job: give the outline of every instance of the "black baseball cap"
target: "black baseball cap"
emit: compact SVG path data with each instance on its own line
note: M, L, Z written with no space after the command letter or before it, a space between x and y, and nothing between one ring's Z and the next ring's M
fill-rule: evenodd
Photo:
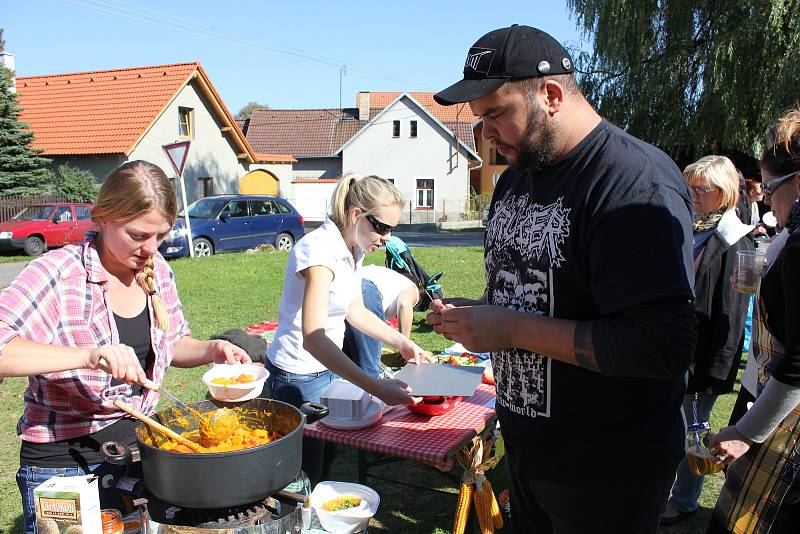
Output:
M449 105L476 100L496 90L509 80L573 73L573 61L562 45L547 33L533 27L516 25L492 31L483 36L469 49L463 72L465 78L434 95L435 101L442 105Z

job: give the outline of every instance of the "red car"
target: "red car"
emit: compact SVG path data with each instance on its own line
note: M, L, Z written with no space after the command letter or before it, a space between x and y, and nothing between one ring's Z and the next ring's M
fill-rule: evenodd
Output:
M93 206L87 203L43 203L28 206L10 220L0 223L0 249L23 249L27 255L38 256L44 253L48 248L63 246L69 244L82 242L87 231L98 230L97 225L91 221L91 210Z

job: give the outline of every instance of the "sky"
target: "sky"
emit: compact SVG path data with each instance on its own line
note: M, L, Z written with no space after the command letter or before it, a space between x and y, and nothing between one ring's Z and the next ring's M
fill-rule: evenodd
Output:
M438 91L460 79L467 50L483 33L515 23L531 25L546 31L567 46L589 50L588 40L581 35L563 0L396 1L304 0L0 0L0 27L4 28L5 50L15 55L17 77L199 61L232 114L252 100L276 109L337 108L354 106L357 91Z

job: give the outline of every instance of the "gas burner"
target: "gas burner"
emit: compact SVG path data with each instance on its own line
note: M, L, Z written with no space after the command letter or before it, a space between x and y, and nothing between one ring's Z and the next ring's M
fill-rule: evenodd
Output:
M284 490L277 492L263 501L234 507L201 509L181 507L161 500L148 491L140 481L128 478L125 489L135 487L139 491L125 490L121 492L133 499L133 503L138 509L144 519L147 534L210 534L214 533L259 534L271 534L300 533L302 528L302 515L298 506L303 503L308 493L308 479L301 473L297 480L287 488L301 493L295 493Z
M265 524L281 517L281 505L271 498L267 498L265 501L241 506L215 509L197 509L177 507L150 497L147 503L147 508L151 519L161 524L167 525L215 529L241 528L249 526Z

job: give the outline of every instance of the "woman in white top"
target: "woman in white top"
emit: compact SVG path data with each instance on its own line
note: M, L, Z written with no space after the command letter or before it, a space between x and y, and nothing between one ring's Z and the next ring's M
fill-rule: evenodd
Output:
M420 347L365 309L361 295L361 269L364 253L376 250L386 241L399 221L404 199L391 183L379 177L346 175L340 181L332 197L332 212L321 227L304 236L291 251L288 259L275 339L268 349L269 388L273 398L298 406L305 402L319 402L321 394L336 374L392 405L414 403L406 384L398 380L381 380L363 373L341 350L346 320L364 333L397 348L405 359L418 363L426 357ZM313 483L321 479L324 445L320 440L303 439L303 468Z

